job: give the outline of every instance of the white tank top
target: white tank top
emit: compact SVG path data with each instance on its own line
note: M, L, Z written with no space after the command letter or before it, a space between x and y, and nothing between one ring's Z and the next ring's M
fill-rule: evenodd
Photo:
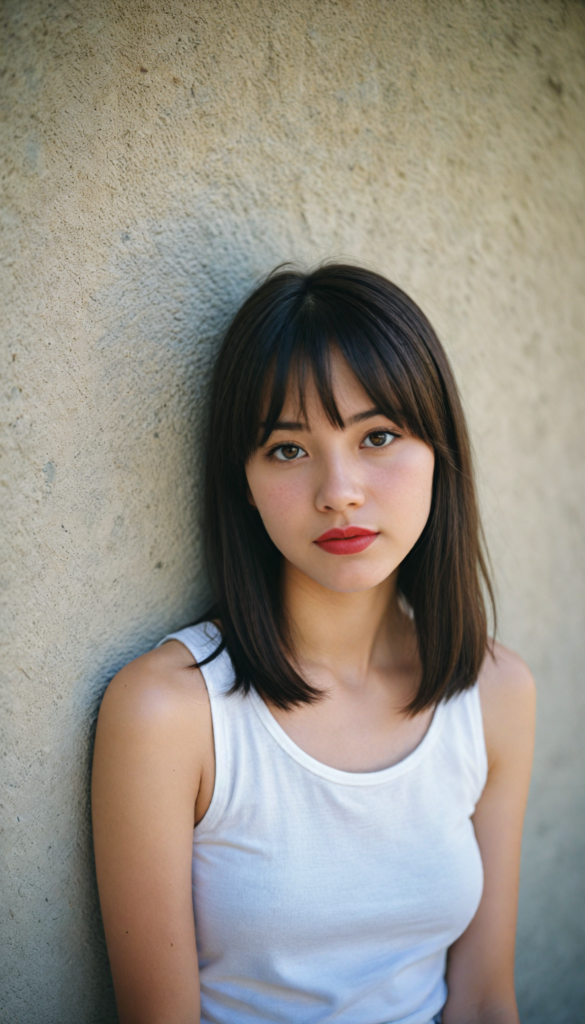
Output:
M284 732L257 693L227 695L235 674L226 651L202 669L211 702L216 762L215 786L209 809L193 833L193 895L200 974L202 1021L206 1024L390 1024L428 1024L438 1017L446 999L445 969L447 948L464 932L477 910L484 884L481 859L470 818L488 776L478 685L438 707L421 744L401 762L377 772L353 773L326 766L302 751ZM216 648L219 638L217 628L208 622L165 637L180 640L199 662Z

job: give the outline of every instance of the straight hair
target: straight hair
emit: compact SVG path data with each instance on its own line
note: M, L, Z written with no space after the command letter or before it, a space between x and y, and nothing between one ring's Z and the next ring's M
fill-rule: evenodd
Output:
M412 610L422 671L418 689L406 711L412 715L462 692L475 683L489 643L485 591L495 619L495 606L478 511L469 439L460 397L446 354L427 318L411 298L381 275L359 266L329 263L307 274L287 266L277 268L244 302L229 327L219 353L213 377L206 468L205 509L206 554L214 605L200 620L220 621L222 640L208 662L226 648L236 670L233 691L248 692L252 686L262 697L282 709L317 700L323 695L297 672L281 596L282 556L269 537L258 512L250 505L245 467L252 453L267 441L281 413L289 384L296 384L303 414L306 381L312 378L329 421L340 428L344 426L332 389L330 363L332 347L341 353L375 408L433 448L435 456L431 509L421 536L399 566L398 588Z

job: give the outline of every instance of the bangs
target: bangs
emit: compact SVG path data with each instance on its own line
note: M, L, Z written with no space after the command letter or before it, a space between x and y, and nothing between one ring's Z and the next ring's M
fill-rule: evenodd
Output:
M248 419L248 456L257 446L266 444L279 419L290 388L295 392L299 413L306 420L306 391L309 383L315 387L326 416L332 424L340 428L345 426L335 398L332 381L331 358L336 351L342 356L374 407L399 426L433 446L444 447L440 396L432 386L429 393L429 360L426 366L404 332L395 324L383 323L337 295L334 307L313 294L304 298L304 302L279 335L260 381L260 392L253 429ZM431 401L434 393L439 401Z

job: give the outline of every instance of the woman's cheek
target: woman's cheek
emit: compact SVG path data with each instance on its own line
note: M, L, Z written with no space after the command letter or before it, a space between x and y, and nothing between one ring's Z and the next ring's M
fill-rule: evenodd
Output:
M376 494L376 502L382 516L391 532L396 536L403 536L407 542L414 543L424 528L431 509L434 460L432 452L425 451L416 453L417 457L396 461L388 472L380 474L377 480L372 481L372 489ZM380 522L380 527L384 528L384 522Z
M291 482L287 481L279 484L272 484L262 489L257 501L257 506L268 533L280 548L279 539L285 537L289 544L294 541L296 533L302 534L306 513L307 497L299 481Z

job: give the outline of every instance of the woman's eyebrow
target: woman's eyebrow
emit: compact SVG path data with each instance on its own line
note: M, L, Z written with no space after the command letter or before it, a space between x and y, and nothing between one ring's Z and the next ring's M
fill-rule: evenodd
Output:
M273 432L280 430L285 431L289 430L298 431L303 431L309 429L306 423L298 421L286 421L278 420L273 427ZM349 418L345 426L352 425L378 415L386 415L378 408L372 408L358 413ZM259 425L264 429L266 426L266 422Z
M382 415L386 415L381 409L377 408L372 408L359 413L358 413L353 416L347 421L348 425L354 424L375 416Z
M305 423L293 421L277 421L272 428L272 432L280 430L304 430L308 429ZM264 430L267 424L263 421L260 425Z

